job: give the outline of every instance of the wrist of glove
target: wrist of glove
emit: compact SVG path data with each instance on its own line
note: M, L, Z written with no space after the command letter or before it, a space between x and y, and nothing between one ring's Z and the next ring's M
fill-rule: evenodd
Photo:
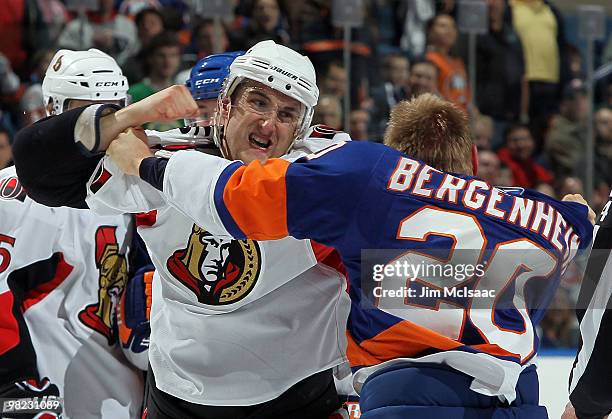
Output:
M147 370L148 366L148 353L150 333L150 326L149 322L152 297L152 281L154 270L153 265L147 265L137 271L133 277L129 280L125 288L118 305L116 314L117 318L116 324L118 329L119 343L125 355L132 364L143 370Z
M62 407L59 401L59 388L46 377L39 380L32 378L28 378L4 385L0 389L0 397L3 402L0 406L0 417L7 417L23 419L36 418L42 417L47 418L61 418ZM32 404L28 403L32 400ZM14 403L11 408L12 401Z

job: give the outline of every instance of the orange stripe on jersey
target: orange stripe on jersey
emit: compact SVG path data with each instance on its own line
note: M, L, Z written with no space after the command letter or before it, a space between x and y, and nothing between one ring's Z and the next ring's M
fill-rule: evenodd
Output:
M501 348L495 344L481 344L479 345L470 345L473 349L495 356L510 357L517 358L520 362L520 355L509 352Z
M286 193L285 174L290 163L281 159L272 159L263 165L257 161L239 168L229 177L224 189L223 200L226 207L235 222L240 229L248 238L256 240L266 240L283 238L288 235L286 204Z
M353 338L349 331L347 329L346 333L347 337L347 357L349 361L351 367L356 366L366 366L375 365L381 363L380 359L361 348L357 342Z
M455 349L464 345L459 342L444 336L431 330L404 320L387 329L370 339L365 340L358 344L349 336L347 354L351 366L365 366L374 365L392 359L404 357L415 357L424 351L432 348L444 351Z

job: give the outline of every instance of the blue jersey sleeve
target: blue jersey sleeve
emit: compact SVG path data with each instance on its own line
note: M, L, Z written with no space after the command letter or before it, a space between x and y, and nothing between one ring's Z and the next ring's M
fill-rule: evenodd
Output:
M337 144L291 163L278 159L272 159L263 165L257 162L248 165L234 164L227 167L220 176L215 189L214 199L219 216L228 232L234 237L264 240L283 238L288 235L301 239L309 238L331 245L337 245L341 240L372 180L372 174L378 162L387 149L377 144L348 142Z

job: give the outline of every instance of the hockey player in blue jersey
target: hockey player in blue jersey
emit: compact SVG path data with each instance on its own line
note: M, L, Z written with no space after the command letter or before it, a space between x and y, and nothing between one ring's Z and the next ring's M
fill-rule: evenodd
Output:
M546 418L546 409L538 405L538 388L534 362L538 344L535 327L555 290L562 272L578 251L587 247L591 239L592 230L587 207L577 202L561 202L531 190L497 188L474 177L473 149L465 121L457 109L431 95L419 96L396 123L410 121L415 124L413 137L403 149L424 159L428 164L386 147L370 143L341 143L292 163L271 158L266 164L231 162L198 153L179 152L167 161L150 157L150 153L135 131L120 135L107 151L125 173L141 177L162 192L168 201L199 223L208 223L215 235L268 240L286 237L311 238L338 249L348 269L353 303L350 316L348 356L354 371L356 388L361 391L362 418ZM365 271L361 252L365 249L390 249L397 257L383 268L417 259L427 264L469 265L483 269L451 284L436 277L419 276L406 284L399 308L386 279L379 280L379 298L372 298L373 271ZM424 305L410 298L413 289L445 290ZM431 250L447 249L443 259Z

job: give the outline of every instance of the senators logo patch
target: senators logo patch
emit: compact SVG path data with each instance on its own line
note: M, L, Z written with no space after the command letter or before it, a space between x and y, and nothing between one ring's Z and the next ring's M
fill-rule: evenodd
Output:
M167 268L172 275L196 294L199 302L210 305L223 305L235 303L246 297L253 289L259 277L261 268L261 252L257 242L250 240L239 240L223 241L216 238L200 227L194 224L186 248L175 251L167 261Z
M16 199L23 202L26 196L26 192L15 176L6 178L0 180L0 199L5 200L11 200Z
M96 246L95 261L99 271L99 280L98 303L87 305L79 314L79 319L82 323L105 336L110 346L115 343L116 337L113 332L114 312L127 281L127 262L124 255L119 254L119 247L116 236L116 226L102 226L97 229L95 236Z

